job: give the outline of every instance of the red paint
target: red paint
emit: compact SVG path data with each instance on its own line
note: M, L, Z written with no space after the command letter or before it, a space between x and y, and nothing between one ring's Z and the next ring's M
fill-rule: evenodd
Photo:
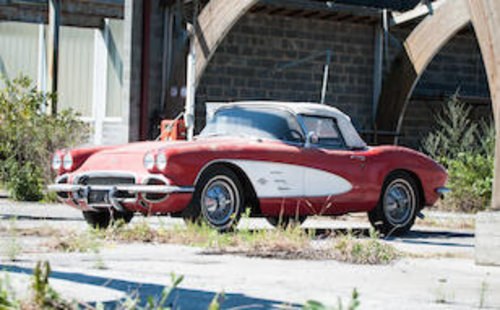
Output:
M349 192L331 197L309 197L260 199L261 212L265 215L278 215L283 212L285 215L310 214L337 215L352 212L368 211L375 207L379 199L384 180L393 170L405 170L417 176L423 188L426 205L433 205L438 198L435 189L444 185L447 178L446 171L433 160L422 154L406 148L394 146L385 146L369 148L362 150L334 150L312 149L295 146L272 140L256 140L224 137L220 138L201 139L197 141L153 142L141 142L121 146L93 149L79 149L71 151L75 158L86 158L85 162L70 175L70 183L73 175L91 171L120 171L134 173L140 182L150 173L143 166L143 158L146 153L151 151L156 153L163 152L167 155L168 163L166 170L162 174L175 186L193 186L198 176L206 165L213 161L228 159L238 159L257 160L306 166L336 174L348 180L354 186ZM135 211L157 213L181 212L190 202L191 194L172 194L164 202L148 204L150 210L146 210L137 203L124 206ZM365 157L360 161L359 156Z

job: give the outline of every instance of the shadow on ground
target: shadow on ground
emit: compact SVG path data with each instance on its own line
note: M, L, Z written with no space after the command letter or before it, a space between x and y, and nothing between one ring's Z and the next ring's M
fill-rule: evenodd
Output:
M474 248L474 233L464 232L459 232L443 230L438 231L434 230L430 231L426 230L417 230L415 229L401 236L389 236L382 238L386 240L405 243L453 247ZM354 228L316 229L313 230L305 228L305 232L314 236L318 239L324 239L336 235L351 234L360 237L370 237L370 229L366 228ZM453 242L454 239L461 239L462 242Z
M22 215L4 214L0 214L0 219L4 220L8 220L13 219L21 221L25 220L30 221L43 221L47 220L52 221L61 221L65 222L70 221L76 221L81 222L83 218L71 217L73 218L67 217L62 217L40 216Z
M413 244L441 246L457 248L474 248L474 239L475 235L472 233L457 232L449 231L431 231L415 230L410 232L403 236L393 237L388 237L387 240L405 243ZM461 242L455 242L453 241L460 238Z
M157 284L135 282L124 280L107 278L79 273L52 271L50 278L68 281L76 283L104 287L122 292L130 296L137 297L141 300L140 306L146 306L147 299L151 297L156 300L160 299L165 287ZM206 291L183 288L177 288L171 294L165 306L169 305L176 309L202 309L206 310L211 302L217 294L217 292ZM255 298L242 294L224 293L224 298L220 308L225 309L231 308L248 309L277 309L285 305L295 308L299 308L299 305L290 305L280 301L274 300ZM32 269L18 266L0 264L0 269L6 272L23 274L32 275ZM105 309L115 309L126 299L125 298L118 300L112 300L104 302Z

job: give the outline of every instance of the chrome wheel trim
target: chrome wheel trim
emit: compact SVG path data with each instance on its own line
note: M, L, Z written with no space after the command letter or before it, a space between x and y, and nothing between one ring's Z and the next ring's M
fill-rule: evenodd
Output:
M201 210L204 217L208 222L210 224L219 228L224 228L229 226L234 221L234 217L239 210L240 204L240 199L237 187L233 180L228 177L221 175L214 177L207 182L202 191L200 199Z
M395 226L406 226L412 218L416 208L416 199L414 190L410 183L403 179L395 179L385 189L383 201L383 208L385 216L389 222L391 224Z

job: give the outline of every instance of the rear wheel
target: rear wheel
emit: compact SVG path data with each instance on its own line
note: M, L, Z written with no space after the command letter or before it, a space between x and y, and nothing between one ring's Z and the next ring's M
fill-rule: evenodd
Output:
M290 226L290 225L295 226L299 226L308 218L305 216L292 217L290 216L283 216L281 217L268 217L266 218L269 223L274 227L279 228L286 228Z
M109 227L112 222L122 220L126 223L129 223L132 219L135 213L128 211L123 211L123 212L112 209L103 209L105 210L91 211L83 211L84 218L89 225L94 228L100 229L104 229Z
M190 222L197 222L201 219L211 226L219 231L224 232L233 230L237 226L245 202L241 184L237 176L231 169L221 166L211 168L205 172L197 183L192 203L189 207L190 210L184 216L185 221Z
M420 200L417 183L411 175L405 172L395 172L388 176L384 183L379 201L377 205L372 211L368 212L369 219L373 227L384 235L400 235L409 231L414 223L416 215L420 206Z

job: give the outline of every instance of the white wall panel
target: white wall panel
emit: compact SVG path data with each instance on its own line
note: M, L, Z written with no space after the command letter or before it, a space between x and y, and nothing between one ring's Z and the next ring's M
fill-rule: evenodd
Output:
M61 27L60 40L58 89L59 97L58 104L60 109L71 108L86 117L92 117L93 72L94 38L94 33L93 29L87 29L71 27Z
M37 78L38 64L38 25L14 22L0 22L0 75L12 80L21 74L26 75L35 82ZM0 87L2 88L6 85L0 80Z

